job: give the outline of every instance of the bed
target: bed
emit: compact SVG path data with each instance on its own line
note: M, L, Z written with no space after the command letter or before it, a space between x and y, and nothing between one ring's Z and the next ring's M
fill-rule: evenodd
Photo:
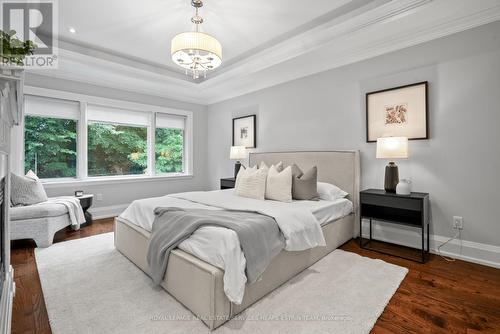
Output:
M224 290L224 270L197 257L193 251L176 248L170 255L167 271L161 285L164 289L190 310L211 329L218 327L279 286L358 234L356 221L358 216L360 163L358 151L317 151L307 152L250 153L249 160L250 165L258 164L262 161L269 165L282 161L286 166L295 163L305 170L313 166L318 166L318 181L333 183L349 193L348 199L351 204L349 211L338 215L339 203L336 216L327 216L333 211L320 203L315 211L316 219L321 220L321 226L327 247L317 247L301 251L282 251L272 260L259 281L244 286L244 294L240 304L231 302ZM143 222L132 222L122 217L115 218L115 246L125 256L149 275L146 259L150 235L148 226L150 218L143 216Z

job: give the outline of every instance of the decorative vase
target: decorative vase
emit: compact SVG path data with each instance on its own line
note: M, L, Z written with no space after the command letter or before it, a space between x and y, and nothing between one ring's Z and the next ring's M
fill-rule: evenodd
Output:
M403 195L410 195L411 193L411 181L407 179L401 179L396 188L396 194Z

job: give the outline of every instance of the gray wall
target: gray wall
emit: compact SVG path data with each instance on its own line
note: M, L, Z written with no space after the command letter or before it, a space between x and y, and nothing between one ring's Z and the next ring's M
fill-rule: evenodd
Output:
M194 177L190 179L179 179L126 183L120 183L96 185L59 187L55 188L47 188L48 196L71 195L77 189L81 189L88 193L103 194L103 201L94 201L93 208L106 207L127 204L136 199L165 195L169 193L197 190L205 190L207 182L206 161L207 114L205 106L180 102L162 98L131 93L113 89L53 78L42 77L35 74L28 74L26 78L26 85L40 87L114 99L193 111L193 168Z
M231 141L231 118L256 112L258 132L258 151L300 150L361 149L362 163L362 188L383 187L384 167L388 161L375 159L375 144L365 142L365 92L426 80L430 83L430 140L410 142L410 159L399 162L400 176L412 179L414 191L431 192L432 233L443 236L451 236L452 215L464 216L463 239L486 244L500 245L500 204L498 192L500 187L500 21L485 26L372 59L290 82L209 106L208 123L208 164L210 188L218 188L218 178L232 176L233 164L228 158Z

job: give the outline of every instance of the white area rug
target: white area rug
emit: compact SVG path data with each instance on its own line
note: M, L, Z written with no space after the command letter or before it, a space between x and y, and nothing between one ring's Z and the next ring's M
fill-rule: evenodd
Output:
M114 249L112 232L87 238L58 243L48 248L35 250L36 259L51 326L53 333L209 333L208 328L179 303L163 290L153 287L150 278L122 255ZM335 251L254 305L237 318L212 332L217 333L368 333L407 273L408 269L340 250Z

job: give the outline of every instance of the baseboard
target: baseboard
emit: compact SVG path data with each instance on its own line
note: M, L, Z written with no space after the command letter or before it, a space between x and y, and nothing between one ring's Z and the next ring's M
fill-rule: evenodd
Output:
M93 219L102 219L106 218L115 217L122 213L129 205L130 204L119 204L121 205L117 205L102 207L93 207L89 209L89 212L93 214L92 215Z
M466 261L493 267L500 268L500 247L491 245L456 239L451 241L441 249L441 254L450 257ZM411 247L420 248L421 243L421 239L419 230L398 226L397 228L387 224L373 222L373 237L379 240L383 241ZM122 204L113 206L99 207L94 207L89 210L92 214L94 219L103 219L117 216L125 210L129 204ZM437 255L437 247L449 239L447 237L436 235L430 235L430 252ZM367 236L369 232L369 227L366 221L363 225L363 235Z
M500 247L491 245L456 239L449 242L441 248L441 254L450 257L466 261L493 267L500 268ZM420 248L421 246L421 237L419 229L413 229L405 227L394 227L388 224L374 222L372 229L372 236L378 240L384 241L406 246ZM447 241L450 238L438 235L430 235L430 252L437 255L437 247ZM369 225L367 221L363 223L363 236L369 236Z

